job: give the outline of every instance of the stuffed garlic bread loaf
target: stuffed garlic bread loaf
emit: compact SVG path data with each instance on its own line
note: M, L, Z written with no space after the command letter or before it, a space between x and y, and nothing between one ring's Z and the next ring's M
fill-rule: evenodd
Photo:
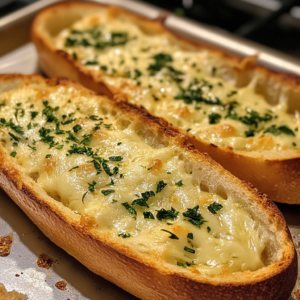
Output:
M189 136L189 141L195 145L199 150L207 152L227 169L240 178L249 181L275 201L287 203L299 203L300 191L298 183L300 179L300 166L299 162L300 148L299 115L297 111L300 106L298 99L300 94L299 80L285 75L276 74L256 66L252 58L241 61L236 58L227 56L219 51L205 47L180 38L165 28L159 20L151 21L115 7L108 7L92 3L80 3L74 2L55 5L41 12L36 18L32 27L32 38L37 48L42 69L49 76L65 76L75 80L96 91L113 97L118 101L127 101L144 107L150 112L163 118Z
M294 246L284 219L274 204L250 185L236 178L209 157L188 144L185 136L168 126L167 122L150 115L144 110L123 102L119 103L88 90L66 79L56 79L46 80L39 76L1 75L0 80L0 185L49 238L93 271L141 299L287 299L294 286L297 274L297 262Z

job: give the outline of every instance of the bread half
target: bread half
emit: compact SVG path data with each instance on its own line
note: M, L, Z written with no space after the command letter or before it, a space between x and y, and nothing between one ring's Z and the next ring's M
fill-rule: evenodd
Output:
M123 102L118 103L65 79L55 79L47 80L38 75L0 75L0 141L0 185L42 231L50 239L94 272L141 299L283 299L288 299L297 278L297 259L294 246L284 218L274 204L249 184L238 179L205 154L201 153L188 143L186 136L169 126L167 122L148 114L145 110Z
M189 140L198 149L207 153L236 176L251 183L269 196L274 201L292 204L300 203L300 191L298 183L300 179L300 123L298 115L300 91L299 78L269 71L256 65L254 58L239 59L228 55L219 50L207 47L178 36L165 27L161 18L154 20L149 20L119 8L100 5L95 3L67 2L48 7L36 16L32 26L32 39L37 48L42 69L49 77L62 76L70 78L97 92L113 97L117 101L127 101L144 107L151 113L165 119L186 134Z

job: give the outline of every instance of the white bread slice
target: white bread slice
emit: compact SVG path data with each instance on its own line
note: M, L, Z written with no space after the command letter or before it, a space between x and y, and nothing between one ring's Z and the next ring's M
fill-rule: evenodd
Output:
M299 78L283 74L275 73L255 65L253 57L243 60L227 55L221 51L204 46L178 36L163 26L162 19L154 20L149 20L119 8L105 6L93 3L68 2L55 5L47 8L37 15L32 26L32 39L37 48L42 69L49 77L62 76L67 77L79 82L87 87L110 97L114 95L116 101L126 101L145 106L150 112L166 119L181 129L183 133L188 134L189 141L198 149L208 153L218 162L235 175L244 180L248 181L265 193L274 201L292 204L300 203L300 189L298 183L300 179L300 145L299 138L300 132L292 132L296 137L289 136L279 131L275 132L278 136L268 133L263 135L263 128L256 138L239 137L231 142L221 144L211 137L204 137L196 120L190 127L199 127L199 131L187 133L187 117L183 114L192 112L194 107L182 108L177 100L172 102L179 106L178 115L174 118L174 114L170 117L170 105L164 108L165 102L146 101L143 95L150 94L147 86L140 87L137 81L121 77L116 74L109 75L99 68L82 64L72 56L72 51L77 51L75 46L67 49L57 46L57 37L62 30L72 27L72 25L86 16L97 13L101 16L107 16L108 20L119 20L136 25L143 32L151 37L162 36L170 41L174 48L203 54L206 60L202 67L212 71L214 66L218 66L214 81L217 77L225 84L229 83L239 91L249 87L256 98L261 94L269 104L274 105L284 100L288 113L293 113L300 108L298 99L300 94ZM227 118L222 124L214 124L207 127L206 121L204 133L210 135L226 135L232 128ZM276 144L279 138L293 138L288 142L290 146L282 145L278 148ZM278 119L277 127L284 125L284 120ZM237 141L242 141L242 148L236 147ZM145 74L136 73L139 79L144 78ZM292 129L298 128L297 121ZM269 126L266 121L264 130ZM242 127L247 125L238 122ZM248 145L253 150L247 150ZM286 118L293 119L286 114Z
M38 75L0 75L1 126L0 169L0 185L42 231L55 243L77 259L91 270L141 299L281 299L288 299L297 278L297 258L292 240L283 216L274 204L249 184L236 178L205 154L201 153L188 143L186 137L171 127L164 121L148 114L145 110L123 102L118 103L65 79L46 80ZM152 199L147 199L149 208L131 204L137 212L132 214L120 204L136 197L132 194L154 189ZM190 262L190 251L195 250L196 254L212 242L216 243L209 253L206 262L197 264L198 255L191 264L184 264L183 257ZM182 212L197 205L206 222L196 227ZM94 155L87 154L87 148L74 154L69 150L89 144L80 142L82 132L86 133L92 129L89 146ZM162 207L169 210L171 204L179 213L172 218L158 219L158 212ZM108 167L112 172L112 164L119 167L118 172L108 176L102 159L102 166L95 164L96 157L105 157ZM233 273L230 265L235 265L234 261L251 249L251 253ZM227 245L233 242L244 247L240 250L228 248L223 252L222 244ZM143 219L144 210L153 212L154 219ZM225 263L219 260L228 254L232 255L236 255ZM167 185L156 189L156 182L162 179ZM208 209L213 201L223 207L215 207L215 211ZM257 258L262 262L252 269L248 265L256 262ZM103 118L96 130L90 126ZM101 191L114 188L114 192L107 195ZM213 272L218 266L222 269L218 274ZM189 247L187 255L183 249L184 245ZM170 233L177 235L178 239L171 238ZM146 163L150 158L151 164L148 169ZM131 222L138 231L127 225ZM116 156L108 158L113 153L123 156ZM181 198L174 198L178 191ZM115 146L118 139L123 143ZM189 241L185 235L189 231ZM88 194L82 197L86 189Z

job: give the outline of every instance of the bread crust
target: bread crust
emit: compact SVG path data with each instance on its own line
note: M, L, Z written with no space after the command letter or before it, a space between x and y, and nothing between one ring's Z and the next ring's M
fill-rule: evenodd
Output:
M224 169L207 155L200 152L192 145L188 143L186 137L159 118L149 115L147 111L123 102L119 103L107 98L106 101L115 109L156 131L164 139L181 147L183 155L195 166L200 166L213 181L225 183L229 192L243 199L248 199L249 210L256 213L256 219L272 233L276 239L278 258L275 262L254 272L248 271L222 276L209 277L172 266L163 265L154 259L146 257L112 238L109 233L98 230L96 226L75 214L61 203L48 196L44 190L33 180L22 172L22 169L1 145L0 148L0 186L45 234L55 243L77 259L92 271L119 286L125 290L142 299L235 299L277 299L284 300L288 298L294 286L297 275L297 258L292 240L288 228L282 215L275 205L249 183L241 181ZM96 94L67 79L56 79L46 80L38 75L25 76L21 75L0 75L0 92L3 86L18 86L23 83L33 82L43 87L59 85L76 88L84 91L92 96Z
M56 49L50 39L61 30L69 26L75 21L88 14L108 10L113 17L124 16L150 34L165 33L174 42L186 49L207 49L220 59L224 60L230 67L231 75L237 86L245 86L256 73L260 78L256 85L256 91L264 95L269 103L273 104L279 101L280 95L285 94L288 98L290 112L300 108L298 99L300 94L300 77L274 72L256 65L254 58L240 59L214 48L206 46L179 36L165 27L163 23L164 18L160 17L155 20L150 20L119 8L107 6L95 3L68 2L54 5L40 12L34 20L31 33L32 39L37 48L40 64L45 73L50 77L63 76L79 82L85 86L99 93L112 97L117 101L128 101L127 97L115 88L105 83L98 75L97 71L88 70L64 51ZM294 150L278 152L254 151L234 151L227 147L211 145L209 141L188 134L190 142L194 144L199 150L207 152L228 170L241 179L249 181L269 196L274 201L292 204L300 204L300 189L297 183L300 179L300 151ZM68 17L65 16L68 11Z

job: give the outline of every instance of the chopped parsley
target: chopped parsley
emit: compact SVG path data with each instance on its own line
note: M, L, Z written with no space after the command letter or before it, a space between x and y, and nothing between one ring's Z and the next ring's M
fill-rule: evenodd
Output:
M115 192L114 190L110 189L106 190L102 190L101 193L105 196L106 196Z
M72 168L68 171L71 171L75 169L79 168L79 166L76 166Z
M18 154L16 153L18 152L14 151L10 153L10 156L14 157Z
M53 112L57 110L56 108L53 108L47 104L49 103L48 101L44 101L43 103L45 107L42 112L42 114L46 116L46 121L49 122L57 122L58 120L53 114Z
M50 158L51 156L51 154L47 154L46 157L46 158Z
M122 161L123 159L123 157L119 156L113 156L109 157L109 160L112 161Z
M82 128L80 125L76 125L73 127L73 131L76 133L79 132Z
M148 199L151 197L155 196L155 193L152 191L147 191L143 193L142 192L142 197L133 201L131 205L140 205L140 206L149 208L148 204L147 203Z
M94 180L92 183L88 183L88 187L89 191L94 192L95 191L95 187L96 183Z
M164 209L164 208L157 211L157 213L156 218L161 221L161 220L165 219L169 219L173 220L178 216L179 212L176 212L176 211L172 206L170 210L168 210Z
M210 113L212 114L208 115L209 120L209 124L217 124L221 119L221 115L217 113Z
M211 232L211 229L208 225L207 227L207 231L208 233Z
M248 137L253 137L255 135L255 131L250 129L251 130L245 131L245 136Z
M213 214L217 214L217 211L221 210L223 207L224 206L218 203L215 202L213 203L208 206L208 210Z
M163 68L167 66L167 64L173 61L172 56L168 54L162 53L158 53L160 54L157 54L152 57L154 59L155 63L148 66L148 70L150 71L150 76L153 75L154 75Z
M144 219L155 219L154 215L149 211L145 211L144 213L143 211Z
M170 234L169 238L172 239L179 239L176 235L169 231L164 229L162 229L160 230L166 232Z
M181 179L180 181L179 181L176 183L174 184L180 187L181 186L183 186L183 183Z
M294 133L289 127L285 126L280 126L276 128L276 125L273 125L269 127L263 132L266 133L270 133L276 136L280 135L282 133L288 135L296 136L295 135Z
M82 197L82 203L84 203L84 200L88 192L88 191L84 193Z
M156 193L158 193L162 191L167 184L168 183L166 183L163 181L159 181L158 185L157 186Z
M128 233L129 234L123 233L119 233L118 236L124 238L128 238L132 236Z
M184 250L184 251L194 254L195 252L195 250L187 247L185 245Z
M21 138L19 137L18 137L12 133L9 132L9 134L13 140L17 141L18 142L19 142Z
M189 219L188 221L194 225L198 226L199 227L205 222L206 222L200 213L198 213L199 205L198 205L193 208L188 208L186 212L183 213L183 215Z
M179 266L185 268L189 266L191 266L191 264L189 263L183 263L177 262L177 266Z
M130 206L128 202L124 202L126 203L120 203L130 212L128 213L136 215L137 213L135 209L131 206Z
M187 237L190 239L193 239L193 233L188 233Z

